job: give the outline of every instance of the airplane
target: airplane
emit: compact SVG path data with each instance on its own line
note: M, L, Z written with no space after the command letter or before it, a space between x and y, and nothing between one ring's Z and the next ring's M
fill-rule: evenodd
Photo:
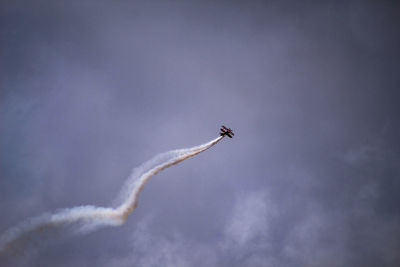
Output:
M226 127L223 125L222 125L220 130L221 132L220 131L220 136L227 136L231 138L235 135L234 134L231 129Z

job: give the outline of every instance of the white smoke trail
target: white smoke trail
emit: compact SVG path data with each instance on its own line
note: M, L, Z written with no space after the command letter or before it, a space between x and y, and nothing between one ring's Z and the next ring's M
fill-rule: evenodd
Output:
M137 206L139 194L148 180L159 172L165 169L181 162L204 151L219 142L224 136L222 136L202 145L186 149L175 150L160 154L155 157L134 170L128 179L124 186L120 199L123 203L115 208L111 208L91 206L80 206L68 209L64 209L52 214L44 214L38 217L29 219L21 224L8 230L0 239L0 252L16 247L26 239L29 239L32 234L54 227L74 223L80 223L80 230L87 231L91 231L101 226L117 226L123 224L131 213Z

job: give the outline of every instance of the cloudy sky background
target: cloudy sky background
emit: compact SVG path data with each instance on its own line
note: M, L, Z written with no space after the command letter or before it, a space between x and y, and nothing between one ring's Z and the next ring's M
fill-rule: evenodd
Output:
M361 1L349 1L343 3L220 1L36 1L2 1L0 8L0 210L0 234L20 222L43 213L81 205L111 206L132 169L161 152L202 144L216 137L221 123L231 127L237 135L232 139L225 139L209 150L153 177L140 195L139 205L122 227L104 229L85 235L75 235L64 229L39 234L15 253L0 254L0 265L57 266L398 266L400 262L400 189L399 60L399 5Z

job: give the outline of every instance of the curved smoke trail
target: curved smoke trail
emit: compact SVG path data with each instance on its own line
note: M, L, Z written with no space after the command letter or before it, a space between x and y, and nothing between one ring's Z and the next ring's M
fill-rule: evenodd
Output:
M80 230L87 231L91 231L101 226L117 226L123 224L127 219L130 213L137 207L139 194L148 180L159 172L165 169L181 162L204 151L219 142L224 136L222 136L202 145L186 149L179 149L160 154L155 157L134 170L125 183L122 193L119 198L122 202L119 206L113 208L90 206L80 206L61 210L53 214L44 214L38 217L30 219L17 226L10 229L0 238L0 252L18 246L17 244L31 238L33 234L53 227L75 223L80 223Z

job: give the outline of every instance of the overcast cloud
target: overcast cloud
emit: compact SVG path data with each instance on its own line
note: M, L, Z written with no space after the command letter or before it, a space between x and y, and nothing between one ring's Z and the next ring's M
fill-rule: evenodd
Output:
M2 1L0 8L0 235L21 222L44 213L82 205L112 206L131 170L161 152L199 145L215 138L222 123L235 131L234 139L226 138L207 151L159 173L150 180L140 195L138 207L122 226L105 228L83 235L75 233L73 226L36 233L29 241L14 250L0 253L0 266L400 266L400 189L399 60L399 5L388 2L347 1L343 2L278 1Z

